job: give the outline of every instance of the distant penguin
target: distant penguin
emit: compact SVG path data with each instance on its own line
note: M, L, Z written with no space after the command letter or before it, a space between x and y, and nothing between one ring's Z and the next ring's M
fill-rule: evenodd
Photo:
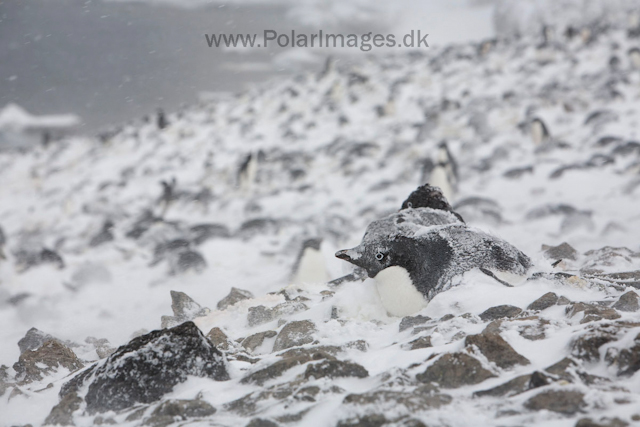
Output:
M261 157L261 152L250 152L245 158L240 166L238 173L238 186L241 191L248 192L252 190L257 177L259 162L259 157Z
M532 264L527 256L509 243L479 230L468 227L450 212L428 208L408 208L371 223L368 227L361 244L354 248L338 251L335 256L347 261L365 270L370 278L374 278L381 301L389 314L396 316L410 315L424 308L433 297L453 286L454 278L472 269L477 268L504 284L522 281Z
M4 260L5 258L6 260L6 256L4 253L4 247L6 243L6 237L2 228L1 226L0 228L0 259Z
M158 108L157 113L157 125L158 129L163 130L169 125L164 112L162 108Z
M436 161L429 177L428 181L432 186L439 187L447 200L452 200L457 189L458 179L458 171L457 164L450 152L445 141L439 144L436 156Z
M531 120L530 129L531 137L535 146L540 146L548 142L550 138L550 134L547 127L541 118L536 117Z
M629 49L628 54L629 58L632 65L635 69L639 69L640 71L640 48L636 47Z
M98 246L104 243L114 240L113 231L114 223L110 220L106 220L103 225L101 232L94 236L90 241L89 246L94 247Z
M320 250L322 239L308 239L303 244L297 259L294 265L291 284L316 283L325 283L330 279L327 270L326 263Z
M168 209L170 204L173 200L175 196L175 191L177 184L176 178L172 177L170 181L161 180L160 184L162 187L162 194L160 198L160 204L162 205L160 217L164 217Z

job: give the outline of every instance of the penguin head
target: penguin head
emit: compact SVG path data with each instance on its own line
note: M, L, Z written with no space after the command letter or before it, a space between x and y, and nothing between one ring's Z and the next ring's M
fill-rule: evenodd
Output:
M408 270L412 267L411 258L406 256L406 252L400 243L403 238L398 238L386 242L382 241L378 242L364 242L354 248L342 250L336 253L336 257L349 262L365 270L370 278L376 277L381 271L393 266L398 266Z

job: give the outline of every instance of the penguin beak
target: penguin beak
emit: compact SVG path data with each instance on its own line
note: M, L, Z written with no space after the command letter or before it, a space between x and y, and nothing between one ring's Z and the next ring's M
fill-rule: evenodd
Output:
M335 256L340 259L342 259L346 261L351 262L351 258L349 255L349 250L341 250L337 252L336 252Z
M361 253L357 250L357 247L351 249L341 250L337 252L336 252L335 256L340 259L347 261L356 265L358 265L357 260L361 257Z

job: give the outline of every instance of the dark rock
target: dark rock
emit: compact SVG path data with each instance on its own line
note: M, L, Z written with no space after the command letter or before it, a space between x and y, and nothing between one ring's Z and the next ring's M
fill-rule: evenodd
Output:
M555 260L567 259L572 260L577 260L578 253L574 248L564 241L561 245L555 246L542 245L542 249L544 252L545 257Z
M541 386L549 384L552 380L552 378L545 374L535 370L532 374L519 376L498 386L486 390L475 392L474 397L492 396L495 397L510 397Z
M359 394L349 394L344 398L343 403L352 405L363 406L372 406L377 408L394 409L398 406L404 406L408 411L413 412L421 411L431 409L436 409L451 403L453 398L446 394L424 393L387 390L377 390Z
M335 378L348 377L365 378L369 375L367 370L360 365L355 363L337 360L324 360L318 363L308 365L304 375L305 379L313 378L317 379L322 378Z
M485 390L474 392L473 397L480 397L489 396L496 397L510 397L521 393L528 390L531 377L531 375L522 375L495 387Z
M419 349L432 347L431 341L431 337L429 336L425 336L415 339L409 343L409 349L411 350L415 350Z
M206 377L219 381L230 379L226 370L226 363L223 356L200 331L193 322L189 321L170 329L157 330L133 339L126 345L120 347L104 361L98 363L63 385L60 394L63 399L66 394L79 390L84 384L89 384L85 398L87 413L92 414L111 410L118 411L128 408L137 403L150 403L158 400L165 394L173 390L174 386L185 381L188 376Z
M210 330L206 336L214 345L217 349L225 351L229 349L230 345L229 340L226 334L218 327L215 327Z
M45 420L44 425L51 425L74 426L73 417L73 412L79 410L83 400L78 396L76 392L72 392L65 395L58 404L54 406Z
M521 308L510 305L500 305L488 309L479 315L479 316L483 321L498 320L496 319L511 318L515 317L522 312Z
M633 291L629 291L621 296L617 302L613 306L613 308L621 311L630 312L635 312L640 310L640 298L637 293Z
M531 310L541 311L546 309L552 306L557 304L558 300L558 295L552 292L548 292L530 304L526 309Z
M278 334L274 331L263 331L265 332L260 332L252 335L244 339L241 344L244 348L251 352L253 352L257 347L261 346L265 339L274 337Z
M248 427L278 427L279 425L273 421L261 418L254 418L245 426Z
M418 315L416 316L408 316L403 318L400 323L399 328L399 333L405 330L413 327L417 325L421 325L431 320L432 319L426 316Z
M447 353L437 360L422 373L416 376L417 380L424 383L431 382L437 383L444 388L456 388L465 385L477 384L482 382L489 378L496 377L493 373L483 368L479 361L465 353Z
M526 365L531 364L529 360L518 353L497 333L483 331L483 333L465 337L465 347L475 346L489 361L494 363L499 367L505 369L510 368L516 365Z
M13 367L17 374L16 379L21 382L28 383L41 380L46 376L58 370L58 366L65 368L71 372L81 369L84 366L76 356L73 351L58 341L51 340L46 342L35 351L28 350L21 354L18 361Z
M444 322L452 319L456 317L452 314L447 314L443 316L439 319L439 322Z
M597 422L590 418L582 418L575 423L575 427L626 427L630 424L616 417L612 418L608 418L604 417L605 418L601 418L599 422Z
M304 320L300 321L294 321L286 324L279 333L274 344L273 351L275 352L290 348L312 343L313 341L313 334L316 330L315 324L309 320Z
M225 310L229 307L234 305L240 301L253 298L254 296L251 292L238 288L232 287L228 295L218 302L217 307L218 310Z
M573 376L570 371L570 367L572 371L578 366L576 362L570 358L564 358L558 362L546 368L545 372L555 376L559 379L569 382L573 382Z
M254 415L259 411L261 403L268 401L272 405L274 400L280 401L288 398L293 395L296 387L292 387L289 383L285 384L274 386L258 391L252 392L242 397L224 405L227 410L246 416Z
M567 415L573 415L582 411L583 408L587 406L583 399L584 394L580 392L572 390L546 390L532 397L523 404L528 409L536 411L543 410L547 410Z
M290 357L285 357L269 366L252 373L241 380L242 383L254 383L261 385L270 380L279 377L286 371L296 366L315 360L327 359L332 360L336 359L332 355L319 351L312 352L294 355Z
M35 350L42 346L44 342L57 339L50 335L35 328L29 329L24 337L18 341L18 344L21 354L28 350Z
M228 228L223 225L217 224L200 224L190 227L189 232L190 238L197 246L204 242L210 239L217 238L226 238L230 237L231 233L229 232Z
M625 349L610 349L604 357L609 365L615 365L618 369L617 375L625 377L631 376L640 370L640 333L635 338L632 347Z
M620 318L621 316L614 308L600 307L595 305L581 302L569 304L566 308L566 313L571 319L579 313L583 313L583 317L580 323L582 324L603 319L614 320Z
M571 355L577 358L590 362L600 360L600 354L599 350L601 346L610 342L617 340L617 335L620 330L621 326L626 326L622 323L613 323L605 324L603 323L589 328L586 333L574 339L570 345L571 351Z
M162 403L153 411L149 417L144 420L143 425L154 426L158 427L163 426L167 426L178 421L184 421L190 418L200 418L212 415L216 412L216 409L208 403L204 401L195 399L197 400L168 400Z
M336 427L379 427L383 426L406 427L427 427L423 422L419 420L406 415L395 418L387 419L383 414L368 414L350 418L348 419L339 421Z

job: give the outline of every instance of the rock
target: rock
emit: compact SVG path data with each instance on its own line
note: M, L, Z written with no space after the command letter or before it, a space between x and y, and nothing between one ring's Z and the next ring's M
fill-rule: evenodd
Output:
M206 377L218 381L228 380L229 376L226 369L226 363L223 356L200 331L193 322L189 321L170 329L157 330L133 339L127 344L118 348L115 352L105 360L97 363L65 384L60 391L61 398L88 385L85 397L86 411L90 414L108 411L119 411L130 407L137 403L150 403L158 400L165 394L173 390L174 386L185 381L188 376Z
M273 310L262 305L257 306L248 308L248 323L249 327L255 326L275 320L275 314Z
M58 404L54 406L45 420L44 425L51 425L74 426L73 417L73 412L79 410L83 400L78 396L76 392L72 392L65 395Z
M85 340L86 343L93 345L99 358L102 359L107 357L115 351L115 348L111 347L111 346L108 340L103 338L102 339L98 339L94 337L87 337Z
M385 390L376 390L360 394L350 394L345 397L343 401L344 404L363 406L371 406L377 409L391 410L395 410L398 406L402 406L411 412L421 411L431 409L436 409L451 403L453 398L446 394L427 393Z
M401 332L412 327L426 323L432 319L426 316L418 315L416 316L408 316L403 318L400 323L399 328L399 332Z
M630 312L635 312L640 310L640 298L637 293L633 291L629 291L621 296L617 302L613 306L613 308L621 311Z
M162 323L161 325L163 329L175 326L184 322L192 320L198 317L206 316L210 313L210 309L201 307L201 306L186 294L182 292L170 290L172 301L172 309L175 316L162 316Z
M274 379L282 375L286 371L296 366L315 360L327 359L332 360L336 359L332 355L319 351L293 355L282 359L265 368L261 369L250 374L241 380L242 383L255 383L259 385L263 385L267 381Z
M556 260L566 259L573 260L577 260L578 253L574 248L564 241L563 243L557 246L542 245L542 249L546 258Z
M49 375L57 370L59 366L73 372L84 367L73 351L56 340L48 340L40 347L34 351L28 350L21 354L18 361L13 367L17 374L16 378L19 382L28 383L42 380L45 376Z
M50 335L35 328L29 329L24 337L18 341L18 344L21 354L28 350L35 350L39 348L44 342L57 339Z
M217 310L225 310L229 307L234 305L240 301L248 299L254 298L254 295L249 291L233 287L232 287L229 294L217 303Z
M585 407L587 406L583 399L584 394L578 391L572 390L546 390L532 397L525 402L524 405L527 409L536 411L543 410L547 410L567 415L573 415L581 411Z
M571 355L579 359L589 362L600 361L600 347L608 343L617 340L616 336L617 328L609 327L603 325L603 326L593 329L592 329L583 335L576 338L570 343Z
M470 347L475 346L489 361L495 363L499 368L507 369L517 365L526 365L531 364L529 360L518 353L497 333L489 332L485 330L480 334L465 337L465 346Z
M369 375L367 370L359 364L337 360L326 360L326 359L318 363L308 365L304 375L305 379L316 378L314 379L325 378L337 378L348 377L365 378Z
M196 399L197 400L168 400L162 403L152 412L150 416L143 421L143 425L162 427L170 425L177 421L185 421L190 418L200 418L212 415L216 412L216 409L208 403L204 401Z
M313 334L316 330L315 324L308 320L303 320L301 321L293 321L288 323L282 328L277 337L274 344L273 351L275 352L294 347L312 343L313 341Z
M575 317L579 313L583 313L583 317L580 323L582 324L603 319L614 320L620 318L621 316L614 308L598 307L592 304L578 302L569 304L566 308L567 315L571 318Z
M534 373L527 375L522 375L490 389L474 392L472 396L477 397L489 396L496 397L510 397L524 392L551 383L551 378L547 375L536 370Z
M336 427L379 427L383 426L406 427L427 427L423 422L419 420L406 415L395 418L388 419L385 415L379 414L368 414L366 415L362 415L339 421Z
M616 417L610 418L602 417L599 422L597 422L590 418L582 418L575 423L575 427L626 427L630 424Z
M608 246L595 250L591 250L585 253L585 259L580 271L584 274L600 274L614 266L619 271L630 270L636 268L640 262L640 254L633 251L625 247L617 248Z
M266 419L260 418L254 418L245 426L248 427L277 427L280 426L276 423L272 421Z
M640 333L635 337L632 347L625 349L609 349L605 357L605 359L609 365L615 365L618 369L617 375L619 376L628 377L633 375L640 370Z
M437 383L444 388L456 388L465 385L479 384L489 378L496 377L493 373L483 368L479 361L466 353L447 353L437 360L422 373L416 376L417 380L424 383L433 382Z
M264 402L268 402L269 406L273 406L273 400L279 401L290 397L294 392L297 386L286 383L280 385L274 386L250 393L242 397L224 405L226 410L237 413L244 416L248 416L256 414L260 408L260 404Z
M229 340L226 334L218 327L215 327L210 330L206 336L214 345L217 349L225 351L229 349L230 345Z
M278 334L274 331L263 331L265 332L260 332L252 335L244 339L241 344L244 348L251 352L252 352L258 347L262 345L265 339L274 337Z
M431 337L429 336L425 336L415 339L409 343L409 349L411 350L415 350L419 349L432 347L431 341Z
M479 316L483 321L498 320L496 319L511 318L515 317L522 312L521 308L510 305L500 305L488 309L479 315Z
M11 385L7 382L9 381L8 369L9 369L6 365L1 365L0 368L0 396L3 396L7 389Z
M558 295L552 292L548 292L530 304L526 309L531 310L541 311L546 309L552 306L557 304L558 300Z

